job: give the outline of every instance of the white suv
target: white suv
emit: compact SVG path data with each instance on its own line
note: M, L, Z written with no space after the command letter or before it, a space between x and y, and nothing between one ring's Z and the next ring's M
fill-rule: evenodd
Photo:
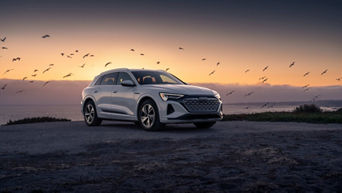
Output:
M82 91L82 110L86 124L92 126L99 125L102 120L110 120L131 121L135 122L141 127L146 130L155 130L161 128L164 124L171 123L193 123L200 128L210 128L217 121L222 119L222 103L219 94L215 91L201 87L189 85L185 83L170 73L164 71L133 69L117 69L106 71L95 77L91 84Z

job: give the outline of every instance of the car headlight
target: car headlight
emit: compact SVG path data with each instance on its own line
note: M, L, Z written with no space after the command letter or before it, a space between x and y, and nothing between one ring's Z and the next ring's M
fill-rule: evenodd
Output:
M219 100L221 100L220 94L216 92L215 93L215 97Z
M183 97L185 95L180 94L168 93L160 93L160 96L163 101L166 101L170 99L174 99L175 100Z

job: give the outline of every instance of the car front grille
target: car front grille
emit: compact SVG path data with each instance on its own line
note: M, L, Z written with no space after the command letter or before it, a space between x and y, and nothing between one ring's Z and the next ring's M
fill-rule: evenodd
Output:
M182 105L190 112L193 113L199 113L204 112L202 113L209 112L215 112L218 110L220 103L216 98L203 97L200 97L196 98L189 98L183 99Z

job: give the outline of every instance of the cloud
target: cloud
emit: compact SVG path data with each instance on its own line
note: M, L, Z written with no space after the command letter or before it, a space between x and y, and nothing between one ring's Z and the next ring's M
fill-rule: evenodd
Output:
M315 96L319 95L318 100L340 100L342 97L342 86L334 86L312 87L305 93L303 88L286 85L250 85L228 84L192 83L195 85L207 87L215 90L219 92L224 103L236 103L259 102L278 102L301 101L311 101ZM33 83L29 83L28 81L3 79L0 82L0 88L5 84L8 85L5 90L0 90L0 105L20 105L35 104L39 105L56 104L79 104L81 100L81 95L82 89L86 87L91 81L52 81L45 87L41 86L45 83L42 81L36 81ZM225 94L234 91L234 93L228 96ZM249 92L254 92L249 96L245 96ZM20 90L24 91L21 93L15 93Z
M308 101L312 100L315 96L319 96L317 100L340 100L342 97L342 86L333 86L311 87L306 93L302 87L297 87L286 85L270 85L266 84L258 85L250 85L228 84L214 84L194 83L197 85L213 89L220 93L222 99L224 103L266 102L278 102L301 101ZM228 93L234 90L234 93L230 95L226 96L227 92ZM249 96L245 96L246 94L252 92L254 93Z

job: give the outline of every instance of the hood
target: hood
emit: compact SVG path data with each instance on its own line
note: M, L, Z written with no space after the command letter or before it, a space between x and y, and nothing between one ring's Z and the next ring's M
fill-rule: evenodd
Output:
M173 93L177 94L192 95L214 95L214 91L210 89L202 87L190 85L169 84L152 84L150 85L141 85L145 88L158 89L160 89L161 92Z

